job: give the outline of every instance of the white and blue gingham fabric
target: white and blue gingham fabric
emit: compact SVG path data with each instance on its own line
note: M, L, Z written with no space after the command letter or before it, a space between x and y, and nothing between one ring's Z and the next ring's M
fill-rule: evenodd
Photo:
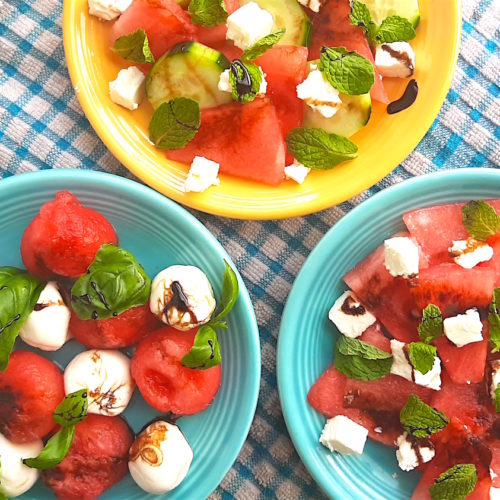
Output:
M347 211L381 189L410 177L442 169L473 167L500 168L500 0L463 0L463 28L462 47L454 81L441 112L421 144L396 170L375 186L346 203L311 216L281 221L257 222L224 219L196 212L196 216L212 231L234 259L251 294L260 327L263 365L259 405L248 439L237 461L213 495L213 499L224 498L251 499L262 498L295 499L324 497L300 461L289 438L280 409L276 379L276 346L281 314L293 281L308 254L327 230ZM0 4L0 177L6 177L33 170L57 168L77 168L101 170L131 177L106 149L93 130L82 112L68 75L63 49L61 24L62 0L2 0Z

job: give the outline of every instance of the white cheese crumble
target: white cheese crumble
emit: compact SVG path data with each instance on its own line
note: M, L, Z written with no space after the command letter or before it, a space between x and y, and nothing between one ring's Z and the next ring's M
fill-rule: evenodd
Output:
M394 42L378 45L376 46L375 53L375 64L380 73L384 77L394 77L405 78L413 75L415 64L415 54L413 49L408 42Z
M451 256L453 256L455 262L463 268L470 269L482 262L486 262L492 259L494 253L493 248L486 243L478 241L472 238L465 240L453 241L453 245L448 249Z
M193 160L187 177L184 184L184 192L196 192L200 193L205 191L212 186L216 186L220 184L220 181L218 177L219 168L219 164L203 157L196 156Z
M326 0L298 0L300 4L308 8L312 11L318 13L323 5L324 4L326 3Z
M111 100L115 103L124 107L130 110L136 110L142 101L145 95L145 76L140 69L134 66L132 66L126 69L120 70L116 79L109 83L109 89Z
M491 387L490 385L491 397L494 403L495 400L495 392L497 388L500 383L500 360L495 360L491 362Z
M426 463L433 459L435 455L434 447L431 445L430 441L420 444L418 439L413 440L408 435L406 431L403 434L399 436L396 443L398 447L396 454L399 466L404 471L411 471L421 464Z
M116 18L120 15L131 5L133 0L88 0L89 9L89 13L103 20L112 20Z
M489 495L490 493L490 500L500 500L500 488L491 487L490 490Z
M430 371L424 374L412 366L406 353L407 347L405 343L393 339L391 342L391 349L393 357L393 361L390 372L395 375L400 376L419 385L438 391L441 387L441 362L438 356L435 357L433 366Z
M356 338L362 335L365 330L376 322L376 317L368 311L366 309L352 291L345 291L335 302L329 312L329 318L343 335L352 338Z
M221 73L218 84L218 88L220 91L232 93L232 86L230 82L230 75L231 69L227 69ZM267 82L266 77L267 75L263 72L262 68L259 67L262 77L258 94L261 95L265 95L267 91Z
M326 118L330 118L334 116L342 104L338 90L333 87L327 80L321 71L317 69L316 64L311 64L309 73L306 79L296 87L297 94L298 98L304 101L308 106L317 111Z
M272 14L266 10L262 9L256 2L249 2L235 11L228 17L226 22L227 28L226 38L233 41L235 46L243 50L245 50L267 35L271 34L273 30L274 20Z
M328 419L323 430L320 438L320 442L331 451L336 451L342 454L362 454L368 435L368 430L350 419L342 415L339 415L333 418Z
M385 258L385 266L386 268L392 276L396 277L400 276L406 278L418 275L419 269L419 251L417 246L409 237L396 237L385 240L384 244Z
M309 173L311 169L307 167L295 160L293 164L286 166L284 170L285 172L285 176L287 180L293 180L299 184L302 184Z
M476 309L470 309L464 314L460 314L454 317L447 318L443 320L444 333L449 340L459 347L462 347L470 343L482 341L483 340L482 331L483 325L481 321L479 313Z

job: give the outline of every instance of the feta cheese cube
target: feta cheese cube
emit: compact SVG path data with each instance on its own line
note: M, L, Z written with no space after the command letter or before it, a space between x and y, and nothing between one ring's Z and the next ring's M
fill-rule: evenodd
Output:
M130 110L136 110L145 96L145 76L140 69L134 66L129 67L129 68L121 70L115 80L109 83L109 89L111 100L115 103L124 107Z
M245 50L254 44L259 40L272 33L273 29L274 21L272 14L266 10L262 9L256 2L249 2L235 11L228 17L226 22L227 28L226 38L233 41L236 46L243 50Z
M424 374L418 370L415 369L410 362L406 344L403 343L396 340L391 340L391 349L393 357L393 362L391 368L391 373L402 377L419 385L438 391L441 387L441 362L438 356L435 357L433 366L430 371Z
M491 362L491 385L490 387L491 397L494 403L495 397L495 392L497 388L500 383L500 360L495 360Z
M464 314L460 314L454 317L447 318L443 320L444 333L449 340L459 347L462 347L470 343L477 342L483 340L482 331L483 325L481 321L479 313L476 309L470 309Z
M465 240L453 241L453 245L448 249L451 256L454 257L454 261L463 268L470 269L482 262L486 262L492 259L494 253L493 248L486 243L478 241L472 238Z
M89 9L89 13L103 20L112 20L116 18L126 10L131 4L133 0L88 0Z
M302 184L309 173L311 169L298 162L295 160L293 164L286 166L284 170L286 179L293 180L299 184Z
M321 7L326 3L326 0L298 0L300 4L308 8L312 11L317 13L319 12Z
M213 186L217 185L221 182L218 177L219 164L207 159L204 157L196 156L193 160L186 180L184 186L184 192L202 192Z
M399 466L404 471L411 471L421 464L426 463L433 459L435 455L435 450L430 440L413 438L408 435L406 431L403 434L399 436L396 443L398 447L396 454Z
M227 69L221 73L218 84L218 88L220 91L232 93L232 86L230 82L230 75L231 69ZM267 91L267 83L266 76L267 76L259 66L261 72L262 78L258 94L261 95L265 95Z
M415 54L411 46L408 42L395 42L378 45L376 46L375 53L375 65L383 77L394 77L405 78L413 75L415 64Z
M396 277L400 276L406 278L418 275L419 269L419 251L417 246L409 237L395 237L384 241L385 257L385 266L386 268L392 276Z
M339 415L333 418L328 419L323 430L320 438L320 442L331 451L336 451L343 454L362 454L368 435L368 430L350 419L342 415Z
M490 493L490 500L500 500L500 488L492 487L490 489L489 495Z
M317 111L326 118L330 118L334 116L342 104L338 90L331 85L320 70L318 70L316 65L312 64L307 78L301 83L296 88L298 98L304 101L308 106Z
M368 311L366 309L352 291L347 291L336 300L329 312L329 318L343 335L352 338L358 338L365 330L376 322L376 317Z

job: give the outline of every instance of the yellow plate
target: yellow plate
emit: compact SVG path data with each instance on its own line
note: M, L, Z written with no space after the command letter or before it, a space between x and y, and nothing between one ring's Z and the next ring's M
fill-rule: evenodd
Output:
M183 193L183 184L188 168L184 165L169 161L162 152L155 149L148 139L148 126L153 110L145 101L137 111L129 111L111 102L108 93L108 84L126 64L109 49L108 34L112 23L99 21L88 14L88 0L64 0L63 33L67 62L74 87L84 111L97 133L116 158L135 175L158 191L183 204L202 211L228 217L248 219L276 219L309 214L343 202L373 185L400 164L417 145L429 128L438 113L450 86L458 56L461 26L461 0L420 0L421 21L417 30L417 38L412 42L416 55L416 76L420 89L417 101L407 111L391 116L386 113L385 106L375 102L371 120L367 126L352 138L360 148L358 158L325 172L312 172L302 186L288 180L277 188L222 175L220 185L200 194ZM407 82L394 80L387 84L390 98L399 98Z

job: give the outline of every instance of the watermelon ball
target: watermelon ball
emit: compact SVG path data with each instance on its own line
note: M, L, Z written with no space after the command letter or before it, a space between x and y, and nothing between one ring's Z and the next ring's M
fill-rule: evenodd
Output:
M50 361L32 352L19 350L12 353L6 372L0 372L0 432L9 440L16 444L28 443L38 440L47 435L54 430L56 424L53 419L53 414L56 408L65 396L63 376L57 366Z
M72 312L70 323L70 331L77 340L89 348L98 349L118 349L128 347L136 344L145 336L156 328L160 324L149 308L149 304L132 308L128 310L116 317L103 320L83 320L78 317L75 312Z
M120 481L128 473L128 453L133 441L132 433L126 422L121 418L91 414L76 426L74 441L67 455L59 465L43 472L43 478L47 486L51 488L59 500L93 500Z
M57 193L55 200L47 203L42 206L39 214L30 222L23 235L21 245L21 253L24 264L29 272L44 279L54 275L76 278L84 274L94 259L100 247L105 243L117 244L117 236L110 222L101 214L89 208L83 206L76 197L66 190Z
M190 350L193 345L196 331L184 332L176 330L170 327L164 327L148 336L140 342L132 359L131 372L144 399L155 409L162 412L171 412L177 415L191 415L205 410L214 398L220 386L221 380L221 365L204 370L197 370L182 366L181 360Z

